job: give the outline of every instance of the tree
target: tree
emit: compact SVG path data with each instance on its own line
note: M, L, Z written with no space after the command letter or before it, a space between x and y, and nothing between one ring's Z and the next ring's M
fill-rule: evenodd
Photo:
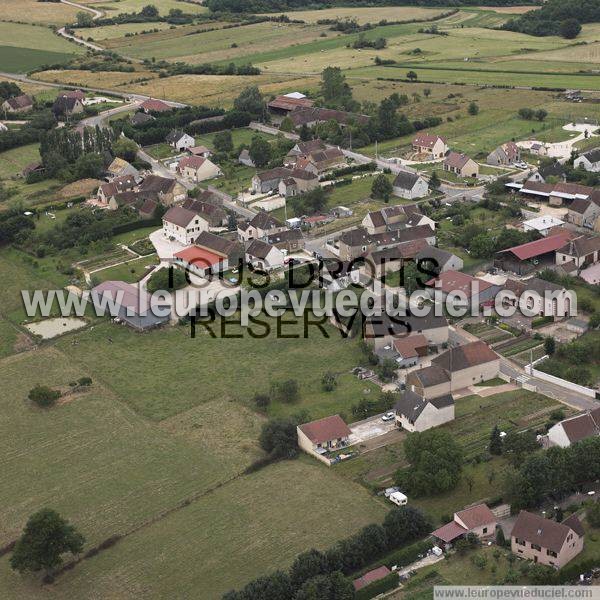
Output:
M413 82L417 80L418 76L417 73L411 70L412 71L407 72L406 77L409 81Z
M260 168L266 166L271 159L271 144L260 136L253 136L249 150L250 156L256 167Z
M424 88L423 91L424 96L427 98L431 95L431 89L429 88Z
M371 189L371 194L373 198L384 200L386 202L388 201L393 191L393 187L392 184L386 175L382 173L376 176L373 181Z
M332 573L320 575L310 580L306 581L295 596L295 600L352 600L356 597L352 582L348 579L340 572L337 571Z
M77 26L85 28L94 26L93 19L93 15L89 12L85 11L81 11L76 14Z
M294 129L294 124L292 120L289 116L286 116L282 121L279 127L280 131L288 132L292 132Z
M159 291L171 291L181 289L188 285L186 274L182 269L169 267L156 270L154 272L147 281L147 289L150 294L153 294ZM206 265L197 264L198 267L205 267Z
M438 190L441 184L441 182L437 173L438 172L434 170L431 174L429 181L429 187L433 190Z
M298 382L292 379L280 382L274 382L271 386L271 398L273 401L277 401L285 403L293 403L299 400L300 396Z
M497 529L496 534L496 544L500 547L504 547L506 544L506 539L504 533L504 532L501 526L500 525Z
M213 145L216 151L222 153L227 153L232 151L234 147L233 142L231 130L225 130L216 133L213 139Z
M555 339L552 337L546 337L544 341L544 349L546 354L550 355L550 356L554 354L556 350L556 346Z
M303 583L319 575L327 574L327 559L323 553L315 549L312 549L298 555L292 564L289 572L292 585L297 589L301 587Z
M112 150L115 155L129 162L134 161L137 155L138 147L134 141L124 137L119 137L112 145Z
M495 455L501 455L503 449L502 440L500 435L500 431L499 426L495 425L491 433L489 446L488 447L490 454Z
M522 432L509 432L504 439L504 454L509 458L509 462L514 466L519 465L524 460L525 456L540 448L537 440L535 431L530 430Z
M541 122L544 121L548 114L548 112L544 109L539 109L535 111L535 115L534 115L537 120Z
M262 118L265 114L266 106L263 98L257 86L249 86L244 89L234 101L234 106L235 110L248 113L258 119Z
M592 527L596 528L600 527L600 502L596 501L589 506L586 510L586 516L589 523Z
M156 18L159 16L159 12L155 5L145 5L140 12L141 15L147 18Z
M332 372L328 371L323 375L322 382L322 387L324 391L329 392L333 391L337 385L337 381L335 376Z
M359 104L352 99L352 91L346 80L345 76L339 67L327 67L322 71L321 78L320 87L324 102L328 107L335 108L341 108L347 110L355 110Z
M48 408L54 405L61 395L60 391L54 390L46 386L38 385L30 390L28 398L42 408Z
M431 429L424 432L410 435L406 440L404 444L406 460L412 466L408 469L400 469L396 474L396 482L401 488L405 488L411 493L417 496L421 496L444 492L453 489L459 482L462 470L463 457L461 448L452 435L446 431L435 429Z
M469 104L468 111L468 113L473 116L477 115L479 112L479 107L477 103L473 101Z
M296 424L288 419L273 419L263 425L259 438L259 443L262 449L266 452L273 458L293 458L297 456L298 450Z
M408 506L394 508L388 512L383 523L383 527L390 544L394 547L399 547L422 536L430 531L431 526L428 520L418 509Z
M488 258L494 255L495 249L494 239L487 233L482 233L472 238L469 244L469 248L473 257L478 258Z
M45 508L32 515L27 522L23 534L16 544L10 562L11 568L22 573L27 571L36 572L43 570L48 572L60 566L63 562L62 555L66 553L76 554L82 551L85 539L78 531L55 511L51 509Z
M535 117L535 112L530 108L525 107L520 109L519 108L518 113L519 117L525 120L531 120Z
M577 37L581 31L582 27L578 20L574 18L570 18L561 22L559 28L559 32L562 37L566 39L573 39Z
M387 358L383 360L381 365L378 367L377 371L380 379L384 382L391 382L395 378L397 366L396 362L392 359Z

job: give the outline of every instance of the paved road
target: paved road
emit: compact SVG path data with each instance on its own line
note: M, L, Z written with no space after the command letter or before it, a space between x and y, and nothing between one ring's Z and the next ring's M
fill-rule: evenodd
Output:
M514 363L504 358L500 358L500 369L501 373L514 379L536 387L538 393L568 405L578 410L587 410L600 407L600 403L592 398L528 375L519 367ZM464 344L479 339L459 328L451 328L450 333L450 342Z
M66 27L63 27L57 30L57 34L69 40L93 50L102 52L106 49L100 46L82 39L66 32ZM96 20L102 17L104 13L94 8L78 4L69 0L59 0L64 4L74 7L82 11L91 12L93 15L92 19Z

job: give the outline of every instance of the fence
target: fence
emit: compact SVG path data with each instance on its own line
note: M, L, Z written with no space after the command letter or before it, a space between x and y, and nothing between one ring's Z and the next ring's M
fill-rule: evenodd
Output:
M568 381L538 370L529 365L524 368L527 374L537 378L581 394L592 398L596 398L597 391Z

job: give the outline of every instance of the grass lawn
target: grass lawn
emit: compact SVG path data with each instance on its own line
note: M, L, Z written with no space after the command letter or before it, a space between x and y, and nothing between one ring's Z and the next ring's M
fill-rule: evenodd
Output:
M99 283L104 281L113 280L121 280L131 283L135 283L148 271L147 266L158 264L158 257L154 253L153 255L145 256L141 258L135 258L123 264L97 271L93 273L93 279Z
M158 160L165 159L178 154L178 153L175 149L165 142L145 147L144 146L144 151L149 154L153 158Z
M8 179L14 176L20 175L24 167L33 162L40 160L39 149L39 144L36 143L16 148L0 153L0 179Z
M244 336L237 339L213 338L199 326L196 339L190 339L187 326L154 331L138 336L127 329L105 322L90 330L77 334L78 346L71 346L69 341L60 342L62 348L77 363L86 366L96 378L107 383L136 411L153 420L161 420L212 400L240 400L247 403L255 393L268 391L272 382L295 379L300 383L301 399L298 404L272 407L273 412L294 412L306 408L314 418L329 414L334 405L340 412L360 398L364 385L356 380L354 384L340 386L343 392L321 392L321 376L328 370L344 373L357 365L361 357L356 341L340 339L338 331L327 327L331 339L324 339L316 327L308 328L309 339L278 339L274 344L276 325L272 320L267 320L274 328L268 338L253 339L247 331L235 325L227 325L226 334ZM281 334L303 336L303 323L295 325L282 325ZM193 363L194 377L203 383L197 388L189 385L189 367ZM135 364L138 376L132 378L128 370L121 367L126 364ZM264 335L264 327L254 326L255 334ZM220 336L219 326L215 323L216 335ZM219 374L215 377L215 365L219 365Z

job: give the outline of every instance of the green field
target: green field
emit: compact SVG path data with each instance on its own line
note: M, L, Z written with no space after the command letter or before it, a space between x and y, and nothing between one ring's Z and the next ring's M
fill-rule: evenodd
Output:
M107 268L100 271L96 271L93 275L94 280L100 282L110 280L120 280L132 283L136 282L148 271L147 266L158 264L158 259L156 255L151 255L140 258L134 258L123 264Z
M0 179L8 179L12 177L20 175L25 166L33 162L40 160L39 149L39 144L32 144L19 147L0 153Z
M104 2L98 2L98 0L83 0L80 4L87 4L98 10L105 12L109 16L129 12L138 12L147 4L146 0L108 0ZM185 2L177 0L160 0L156 5L161 14L166 14L172 9L180 9L185 13L196 14L200 14L207 11L199 2Z

